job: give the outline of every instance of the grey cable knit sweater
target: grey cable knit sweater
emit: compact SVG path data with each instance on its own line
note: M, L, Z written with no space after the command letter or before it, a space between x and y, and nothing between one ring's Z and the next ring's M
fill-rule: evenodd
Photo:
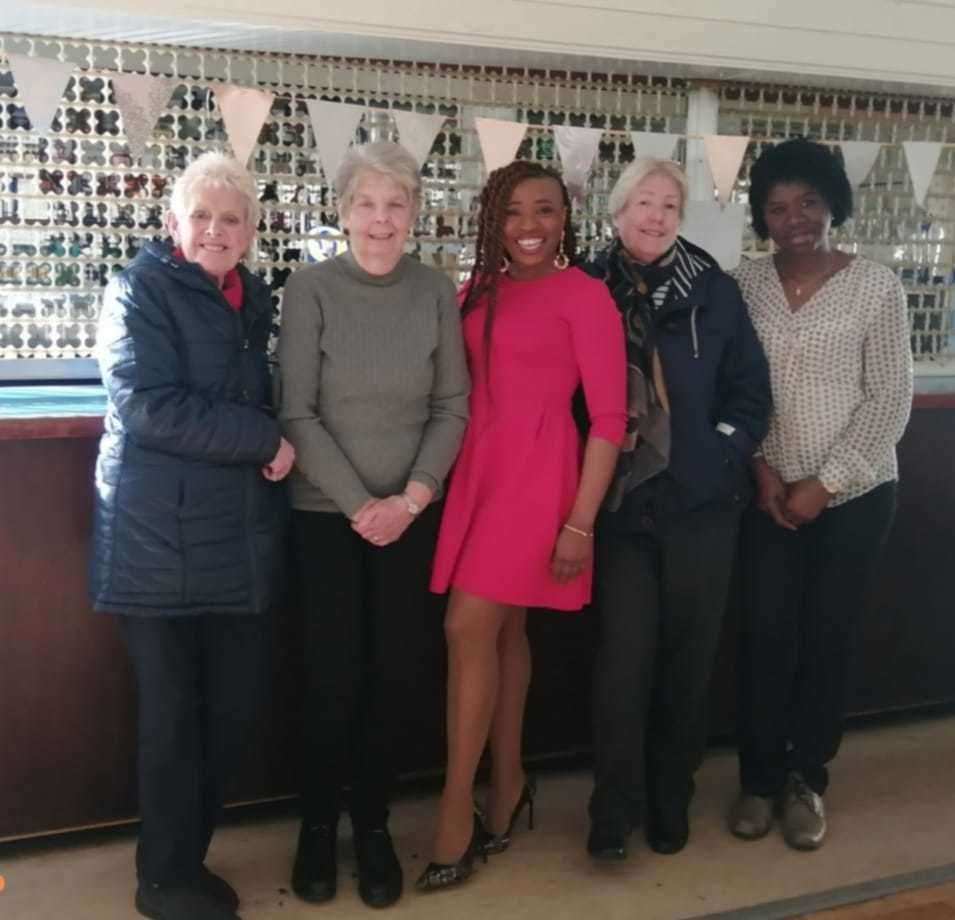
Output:
M459 447L467 422L469 379L454 288L449 278L405 255L391 273L379 277L365 272L350 253L294 272L285 286L279 352L282 390L280 415L285 435L296 449L296 465L288 481L294 509L354 514L368 499L401 492L409 480L423 482L438 493Z

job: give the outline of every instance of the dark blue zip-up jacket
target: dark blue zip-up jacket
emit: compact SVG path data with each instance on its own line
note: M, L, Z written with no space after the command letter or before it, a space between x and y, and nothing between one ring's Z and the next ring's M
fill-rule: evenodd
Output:
M232 309L214 282L198 266L177 261L166 244L148 243L133 262L108 284L98 331L100 369L109 399L97 463L93 550L89 586L96 610L141 615L265 612L273 602L280 565L284 506L283 488L263 478L260 468L274 458L280 443L279 425L271 413L271 387L266 355L271 323L271 302L268 287L240 266L244 297L241 312Z
M685 512L700 508L743 506L752 496L750 459L767 432L771 406L771 393L768 365L737 283L715 264L695 277L687 297L676 296L654 313L655 336L670 405L671 437L669 468L626 494L619 511L604 514L602 524L614 528L639 531L652 529L659 515ZM604 278L607 273L607 250L582 267L595 277ZM712 261L705 251L682 239L685 248Z

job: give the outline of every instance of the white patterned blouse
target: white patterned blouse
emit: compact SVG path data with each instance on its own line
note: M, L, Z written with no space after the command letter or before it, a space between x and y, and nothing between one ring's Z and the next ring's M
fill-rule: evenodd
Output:
M898 478L895 448L910 415L913 388L908 319L904 289L889 268L859 256L831 277L811 299L795 311L790 308L772 256L744 262L732 273L740 286L769 363L774 407L768 434L761 447L763 456L786 483L817 476L828 491L835 493L829 504L830 508L860 496L882 483Z

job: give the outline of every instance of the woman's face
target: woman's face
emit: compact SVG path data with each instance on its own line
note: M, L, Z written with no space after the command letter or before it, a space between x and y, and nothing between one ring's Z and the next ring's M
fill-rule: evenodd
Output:
M541 177L526 179L516 185L506 206L503 230L505 248L511 263L509 272L512 277L521 280L543 277L557 270L554 262L559 250L566 218L562 189L557 181L551 178Z
M228 272L232 270L247 251L254 237L255 229L248 218L245 198L234 189L214 185L200 186L195 190L184 214L168 213L167 228L175 243L182 251L187 261L199 264L221 287Z
M629 254L642 263L651 263L667 252L675 242L681 221L682 196L680 186L670 176L659 173L652 173L639 182L630 195L623 210L616 215L615 222L622 244Z
M803 182L775 183L769 190L763 214L771 239L780 250L801 254L827 248L832 218L826 201L813 187Z
M367 170L358 175L348 208L342 219L343 226L348 232L351 249L356 260L363 269L371 274L380 275L388 274L396 267L401 257L415 219L414 209L407 189L390 176Z

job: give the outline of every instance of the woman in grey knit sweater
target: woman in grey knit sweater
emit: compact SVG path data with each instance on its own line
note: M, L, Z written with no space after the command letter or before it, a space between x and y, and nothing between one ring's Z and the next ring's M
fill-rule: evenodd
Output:
M350 240L348 253L293 273L286 286L279 349L282 385L281 417L285 434L297 451L297 465L290 479L293 549L300 577L305 629L306 685L304 709L303 820L292 878L293 890L313 904L331 899L336 891L336 832L344 786L350 786L349 804L363 900L371 906L386 906L400 897L403 876L387 830L388 802L394 774L392 758L400 715L416 678L409 637L414 625L404 612L424 605L439 516L434 502L456 454L466 425L469 381L454 287L448 278L402 253L418 210L420 183L416 161L399 145L381 142L351 149L335 179L341 222Z

